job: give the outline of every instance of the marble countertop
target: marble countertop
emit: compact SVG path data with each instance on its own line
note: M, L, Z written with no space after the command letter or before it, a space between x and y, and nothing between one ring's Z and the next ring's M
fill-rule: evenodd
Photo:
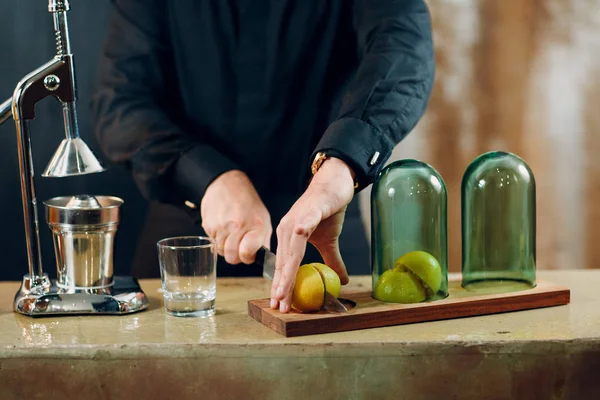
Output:
M151 302L150 310L124 316L81 316L35 319L12 312L12 300L19 284L15 282L0 282L0 383L0 398L41 398L35 387L45 386L44 394L62 398L194 398L201 392L210 391L204 398L234 398L293 399L302 391L304 398L353 398L395 398L399 390L410 398L555 398L599 398L600 386L597 377L600 370L600 270L538 271L538 277L572 289L570 305L501 314L291 338L281 336L247 316L247 300L268 297L270 283L261 278L219 279L217 289L217 314L208 318L177 318L164 313L158 280L140 281ZM369 284L371 277L352 277L348 290L359 284ZM23 376L36 376L36 386L23 385Z
M571 288L571 305L494 315L318 335L290 338L283 337L247 316L247 300L268 297L270 283L260 278L223 278L218 280L216 316L208 318L177 318L164 313L159 280L144 280L140 282L150 301L150 310L123 316L79 316L36 319L12 313L12 299L18 287L16 282L0 282L0 355L5 357L18 351L52 352L57 349L70 354L84 354L102 348L117 348L124 351L129 347L144 347L169 352L182 346L209 345L239 345L252 346L341 344L339 345L402 343L405 349L421 345L448 345L499 344L506 345L541 341L551 344L573 344L580 341L600 341L600 297L598 293L600 270L583 270L579 271L541 271L537 277ZM368 284L370 277L353 277L350 284L343 289L350 290L359 283Z

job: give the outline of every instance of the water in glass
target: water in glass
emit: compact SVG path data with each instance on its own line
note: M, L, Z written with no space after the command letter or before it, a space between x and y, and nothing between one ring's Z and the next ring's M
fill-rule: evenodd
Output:
M176 316L212 316L215 312L216 282L216 254L213 241L208 238L200 237L167 238L159 241L158 246L164 303L166 312Z

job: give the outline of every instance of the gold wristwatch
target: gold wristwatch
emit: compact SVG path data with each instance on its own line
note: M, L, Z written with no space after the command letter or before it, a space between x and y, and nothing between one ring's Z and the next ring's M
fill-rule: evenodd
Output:
M318 152L315 156L315 157L311 166L311 170L313 177L316 173L320 168L326 159L331 158L324 152ZM354 177L354 186L355 190L358 186L358 183Z

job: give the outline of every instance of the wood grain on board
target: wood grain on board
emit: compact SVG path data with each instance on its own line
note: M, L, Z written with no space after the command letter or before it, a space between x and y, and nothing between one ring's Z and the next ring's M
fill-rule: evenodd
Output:
M342 292L340 299L357 304L345 314L323 312L313 313L304 313L292 312L284 314L269 307L269 298L248 301L248 314L254 319L280 334L289 337L336 332L458 318L500 313L563 305L570 303L570 289L544 281L538 281L536 288L506 293L496 293L484 294L467 291L460 286L460 279L449 280L449 296L444 299L431 302L412 304L396 304L386 303L373 299L370 291Z

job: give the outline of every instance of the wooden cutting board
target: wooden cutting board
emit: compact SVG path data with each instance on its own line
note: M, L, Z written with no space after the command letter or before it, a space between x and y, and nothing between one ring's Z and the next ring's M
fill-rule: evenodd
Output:
M460 277L448 279L449 296L444 299L416 304L398 304L386 303L373 299L370 291L341 292L340 299L346 306L353 307L346 313L331 313L323 311L314 313L301 313L293 311L285 315L269 307L269 299L249 300L248 305L249 316L280 334L289 337L345 331L431 321L483 315L563 305L570 303L570 289L539 280L535 288L505 293L479 293L462 289Z

